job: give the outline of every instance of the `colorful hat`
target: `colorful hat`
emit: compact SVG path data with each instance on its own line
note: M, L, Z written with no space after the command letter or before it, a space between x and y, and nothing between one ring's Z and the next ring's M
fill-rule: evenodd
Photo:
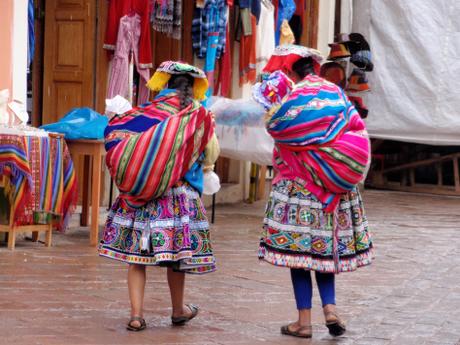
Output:
M333 83L339 86L343 89L345 89L346 85L346 73L344 68L340 63L334 62L327 62L321 66L320 75L320 76L328 81Z
M356 68L354 68L348 80L348 85L346 89L348 91L357 92L370 91L370 86L369 88L368 80L364 71Z
M252 93L253 97L256 101L264 106L266 110L271 109L275 104L280 104L284 97L290 94L295 84L287 75L280 71L276 71L271 74L266 79L261 82L255 84L252 89Z
M319 74L321 64L324 59L320 52L317 50L297 45L280 45L275 48L275 50L263 70L263 72L271 73L280 70L286 73L292 71L292 65L301 58L309 57L313 58L315 73Z
M358 112L361 118L364 119L368 116L368 109L365 105L361 97L353 96L349 96L348 98Z
M373 70L372 56L371 54L370 47L368 43L362 34L358 33L350 33L349 37L351 41L349 45L348 44L351 54L350 62L359 68L369 72Z
M351 55L346 44L344 43L332 43L328 45L332 48L331 49L329 55L327 59L329 60L333 60L345 58L350 57Z
M208 81L204 72L200 69L194 66L182 62L172 61L166 61L161 63L152 77L148 82L147 85L152 91L158 92L165 88L172 75L187 74L194 78L193 91L195 99L200 100L205 99L205 95L208 88Z

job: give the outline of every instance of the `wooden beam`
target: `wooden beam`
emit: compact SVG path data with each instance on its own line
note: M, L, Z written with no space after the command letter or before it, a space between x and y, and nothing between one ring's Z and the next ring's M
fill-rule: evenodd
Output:
M451 154L440 157L432 158L404 164L384 170L383 173L385 174L398 171L407 169L420 167L425 165L429 165L435 163L446 161L454 159L458 159L460 157L460 153L454 153L456 154Z

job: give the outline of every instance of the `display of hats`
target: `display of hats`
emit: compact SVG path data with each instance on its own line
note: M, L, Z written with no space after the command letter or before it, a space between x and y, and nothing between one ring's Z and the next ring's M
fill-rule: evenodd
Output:
M367 77L364 71L357 68L354 68L348 80L348 85L346 89L348 91L357 92L370 91L370 87L369 86Z
M327 62L321 66L320 72L320 76L328 81L333 83L339 86L343 89L345 89L346 85L346 74L345 69L340 63L336 62Z
M365 119L368 115L368 109L365 105L361 97L355 96L349 96L349 99L350 101L358 112L361 118Z
M344 43L331 43L329 45L331 49L329 55L327 59L329 60L333 60L345 58L350 57L351 55L346 44Z
M265 79L261 82L255 84L252 89L252 93L254 100L263 105L267 111L275 105L280 104L284 97L290 94L295 85L293 81L285 74L281 71L276 71L271 74Z
M371 53L369 44L368 43L362 34L358 33L352 33L348 35L351 42L348 45L351 55L350 62L359 68L369 72L373 70L373 66Z

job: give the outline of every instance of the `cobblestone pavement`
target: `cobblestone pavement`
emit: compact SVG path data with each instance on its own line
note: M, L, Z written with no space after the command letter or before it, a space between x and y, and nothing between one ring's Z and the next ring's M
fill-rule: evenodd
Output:
M219 206L213 236L219 270L213 274L187 277L187 301L199 304L202 310L199 316L184 328L172 328L169 323L170 305L164 269L155 268L149 269L146 293L145 314L149 329L140 333L129 333L125 329L129 308L126 281L126 265L98 257L94 248L88 247L88 234L86 229L71 228L65 235L55 234L52 249L26 241L18 241L16 252L10 252L3 245L0 250L0 344L92 345L101 344L236 344L303 344L408 345L415 344L452 345L460 344L460 199L367 190L364 196L376 246L376 260L373 265L353 273L340 274L337 278L338 309L348 324L347 335L333 340L323 325L318 295L315 290L314 336L312 340L290 338L279 334L279 327L297 317L288 270L259 262L256 255L264 204Z

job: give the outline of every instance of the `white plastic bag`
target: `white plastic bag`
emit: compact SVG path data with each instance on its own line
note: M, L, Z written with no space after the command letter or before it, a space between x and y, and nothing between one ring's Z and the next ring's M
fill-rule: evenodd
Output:
M114 98L105 100L106 104L106 115L112 116L116 114L120 115L132 109L130 102L121 96L117 94Z
M220 184L220 180L217 174L213 171L208 171L204 173L203 180L203 194L208 195L212 195L216 193L220 190L221 186Z

